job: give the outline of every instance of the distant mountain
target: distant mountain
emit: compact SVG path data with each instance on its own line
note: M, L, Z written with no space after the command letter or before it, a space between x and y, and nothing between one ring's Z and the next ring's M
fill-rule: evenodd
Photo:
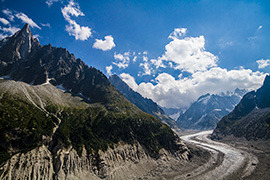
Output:
M249 140L251 139L255 140L260 139L265 139L270 140L270 76L267 75L261 88L260 87L257 91L253 91L246 94L232 112L223 118L221 120L218 124L212 135L212 138L220 139L226 136L233 135L236 137L244 137Z
M172 128L177 129L175 128L179 128L177 124L173 119L169 118L159 106L154 102L151 99L145 98L141 95L138 93L134 91L122 80L116 75L113 75L109 77L110 82L116 87L116 89L120 91L128 100L134 104L139 108L145 112L153 115L160 119L163 122L167 124Z
M139 171L135 169L143 161L149 163L149 167L153 165L155 161L165 154L170 158L179 160L188 158L188 150L178 137L170 128L155 117L142 111L129 101L113 86L102 72L92 67L88 66L65 49L53 47L49 45L42 46L33 36L27 23L23 28L12 36L4 39L0 43L0 82L0 179L50 179L84 179L103 178L114 176L124 171L129 173L123 175L124 177ZM132 166L133 171L124 168L127 164Z
M179 117L180 115L184 114L187 109L185 108L179 108L181 109L175 108L171 108L161 107L165 113L167 115L171 118L175 120L176 121Z
M197 101L192 104L188 110L177 119L177 124L184 129L190 129L203 130L214 129L219 120L233 110L235 106L239 102L246 91L244 90L236 89L233 93L227 92L228 93L223 93L219 95L212 94L212 95L208 94L201 96Z

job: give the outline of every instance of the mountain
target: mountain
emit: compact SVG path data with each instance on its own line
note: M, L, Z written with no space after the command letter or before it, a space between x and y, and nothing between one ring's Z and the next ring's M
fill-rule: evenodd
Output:
M232 135L236 137L244 137L248 140L264 139L269 140L270 138L270 76L267 75L261 88L256 91L252 91L246 94L232 112L223 118L221 120L218 124L211 137L215 139L220 139L226 136Z
M51 179L95 179L108 177L118 179L131 179L135 176L150 171L161 157L169 159L184 160L189 159L189 151L176 134L167 125L162 123L155 117L142 111L129 101L113 86L102 72L92 67L88 66L65 49L53 47L49 45L42 46L33 36L27 23L23 28L12 36L4 39L0 43L0 73L1 77L0 86L0 179Z
M121 92L128 100L134 104L139 108L145 112L153 115L160 119L163 122L167 124L172 128L177 129L179 128L176 122L165 114L163 110L154 102L151 99L145 98L141 95L138 93L134 91L121 79L116 75L113 75L109 77L110 82L115 86L117 90Z
M165 113L167 115L171 118L175 120L176 121L179 117L180 115L184 114L187 109L185 108L179 108L181 109L177 108L171 108L161 107Z
M219 120L230 112L232 111L235 106L239 102L246 91L244 90L236 89L233 93L227 92L226 94L222 93L219 95L211 94L213 95L207 94L202 96L198 98L198 100L192 104L188 110L177 119L177 121L178 125L184 129L190 129L203 130L214 129L216 126Z

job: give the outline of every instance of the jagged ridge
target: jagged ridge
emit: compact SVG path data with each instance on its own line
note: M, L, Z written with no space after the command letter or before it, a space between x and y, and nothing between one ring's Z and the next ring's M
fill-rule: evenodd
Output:
M223 93L219 95L211 94L213 95L207 94L202 96L198 98L198 100L191 105L187 111L178 118L177 123L184 129L192 129L203 130L214 129L221 118L223 117L232 111L235 106L239 102L246 91L244 90L236 89L233 93L229 93L225 94Z
M218 124L212 135L212 138L220 139L226 136L233 135L236 137L244 137L249 140L252 139L270 139L270 76L267 75L263 84L261 88L256 91L252 91L246 94L232 112L223 118Z
M177 124L173 119L169 118L159 106L154 102L150 99L142 97L143 96L133 90L122 80L116 75L113 75L109 77L110 82L124 95L127 99L138 107L145 112L153 115L160 119L163 122L167 124L172 128L176 129L180 129L179 128Z

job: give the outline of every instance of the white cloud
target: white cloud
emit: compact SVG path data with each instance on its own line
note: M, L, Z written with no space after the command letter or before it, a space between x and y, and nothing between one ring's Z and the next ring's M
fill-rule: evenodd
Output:
M136 82L134 77L129 74L125 73L121 73L123 74L120 74L120 76L124 82L128 84L129 87L135 91L137 91L135 90L139 87L138 86Z
M21 12L20 13L16 13L15 16L23 22L26 23L30 24L28 25L31 26L33 29L35 27L39 29L41 29L34 21L25 14Z
M92 34L91 30L89 27L85 26L81 26L74 20L72 20L70 16L74 16L76 17L81 16L85 16L83 12L80 9L79 5L72 0L70 0L68 5L63 8L61 8L61 11L64 18L69 24L70 25L66 25L66 30L69 34L70 36L74 36L76 40L87 40Z
M135 62L137 61L138 56L134 56L132 61ZM133 55L134 55L134 54L133 53Z
M174 39L172 40L177 39L178 39L182 36L186 34L187 30L187 28L175 28L173 32L170 34L168 38L170 39Z
M261 29L262 29L263 26L261 25L257 28L257 32L258 31Z
M146 55L149 53L146 51L144 51L143 54Z
M8 35L12 35L18 31L20 30L20 28L9 26L11 27L6 28L5 26L4 28L0 27L0 30L4 32L4 33L8 33Z
M9 35L0 33L0 40L1 40L7 37Z
M4 24L4 25L8 25L9 23L9 21L4 18L0 18L0 22Z
M11 10L7 9L3 9L2 12L7 16L10 21L14 21L14 16Z
M111 64L110 66L106 66L106 70L108 75L111 76L112 74L112 72L111 72L113 68Z
M0 40L4 38L14 34L15 33L19 30L21 30L19 28L10 26L8 27L3 27L3 29L0 25L0 31L4 32L2 33L0 33Z
M160 105L164 107L171 107L178 108L187 107L199 97L204 94L209 93L217 94L218 93L235 90L236 88L255 89L261 86L265 76L265 74L258 72L252 72L252 70L248 69L229 70L218 67L214 67L207 71L194 73L192 76L176 79L172 75L165 73L159 74L155 79L155 85L149 82L147 83L143 82L139 84L134 84L135 81L131 77L127 78L123 78L125 82L135 90L144 96L152 99Z
M50 8L53 4L54 3L60 1L58 0L47 0L46 3Z
M233 70L229 70L217 66L218 57L205 50L205 41L204 36L194 37L186 37L182 39L179 37L186 33L187 29L180 29L174 31L170 36L171 42L165 46L165 51L162 56L155 59L148 60L147 56L142 56L142 62L138 65L143 68L144 72L139 72L139 75L151 75L155 73L158 68L166 68L164 73L159 74L153 79L149 80L149 82L142 82L138 85L135 80L131 75L123 73L120 76L131 88L144 96L152 99L160 105L164 107L181 108L190 106L190 104L198 99L202 95L207 93L216 94L228 91L233 91L237 88L252 90L259 88L262 84L266 74L258 71L254 72L252 70L241 67ZM176 71L173 70L174 75L169 74L170 68L178 70ZM119 54L119 58L124 61L124 57ZM179 74L175 74L179 70L180 70ZM268 64L270 60L266 60ZM189 72L190 74L184 73Z
M141 64L138 66L143 67L144 72L139 72L138 76L139 74L139 76L146 75L151 75L151 71L152 71L151 65L148 61L148 57L144 56L143 57L143 63L139 63Z
M123 53L125 54L120 54L120 53L118 54L114 53L114 58L116 61L112 63L115 65L119 67L117 68L122 68L124 69L128 67L130 60L130 53L128 52Z
M163 62L161 58L157 58L159 59L152 59L150 60L153 65L154 65L157 70L159 67L166 68L166 66ZM171 62L168 63L173 64Z
M105 35L104 40L100 39L96 39L94 45L93 43L93 48L99 49L103 51L107 51L112 49L112 48L116 46L114 42L114 38L110 35L107 36L106 37Z
M258 64L258 68L261 69L266 68L264 67L270 66L270 59L264 60L265 59L261 59L256 61Z
M43 27L47 27L51 28L51 27L50 23L44 23L46 24L41 23L41 24Z
M205 71L210 68L213 67L217 66L216 61L217 63L218 58L211 53L205 50L205 41L204 36L199 36L201 37L187 37L183 39L179 39L175 37L173 39L170 43L165 46L165 53L161 58L162 60L174 62L176 66L173 68L177 69L191 73L193 73L199 71Z

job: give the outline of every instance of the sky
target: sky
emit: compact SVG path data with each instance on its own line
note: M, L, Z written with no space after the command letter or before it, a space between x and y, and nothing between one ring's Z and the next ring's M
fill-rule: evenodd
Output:
M232 0L146 0L30 0L0 0L0 39L10 36L24 26L25 22L29 24L32 32L42 45L51 44L57 47L63 47L85 62L88 66L92 66L100 70L108 77L113 74L120 76L131 88L144 96L152 99L162 107L173 108L185 108L205 93L217 94L223 92L232 91L237 88L252 90L259 88L262 84L265 76L270 70L270 2L266 0L244 0L240 1Z

